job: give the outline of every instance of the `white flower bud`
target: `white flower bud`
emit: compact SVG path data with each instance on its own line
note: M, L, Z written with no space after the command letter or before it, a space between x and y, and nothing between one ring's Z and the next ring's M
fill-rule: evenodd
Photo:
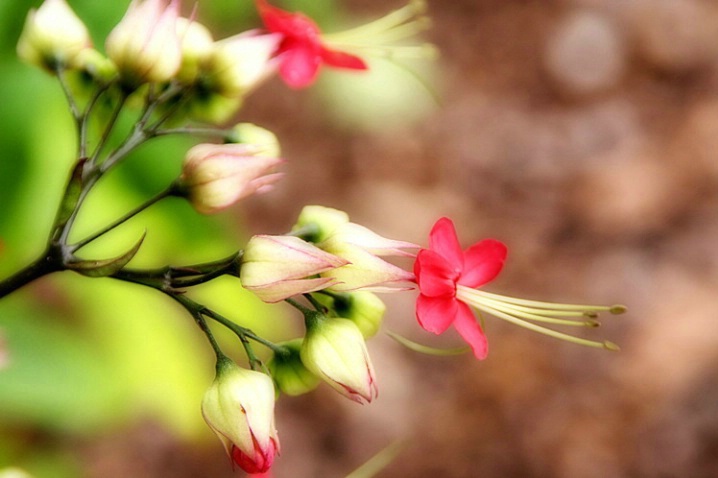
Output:
M165 0L133 0L122 20L111 32L106 41L106 50L109 57L115 64L125 84L130 87L136 87L145 82L167 82L176 75L182 62L182 56L180 40L177 34L176 22L178 17L179 4L178 0L171 0L168 5Z
M18 42L17 49L18 56L25 62L50 70L54 70L59 67L73 66L73 61L82 50L91 46L91 40L87 29L81 20L74 13L64 0L47 0L36 10L30 10L24 28Z

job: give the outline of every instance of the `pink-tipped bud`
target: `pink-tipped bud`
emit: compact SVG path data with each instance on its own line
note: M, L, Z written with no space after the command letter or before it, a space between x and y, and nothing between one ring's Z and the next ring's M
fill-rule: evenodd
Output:
M265 192L271 189L273 184L281 177L281 173L274 173L274 168L282 162L280 158L267 156L262 146L246 144L199 144L190 149L186 154L181 176L178 181L179 190L186 196L197 211L204 214L211 214L221 210L252 194Z
M216 378L205 394L202 404L202 413L206 422L219 438L228 454L235 463L248 473L263 473L269 470L279 449L279 441L274 422L275 393L272 379L264 373L241 368L226 359L218 364Z
M167 82L176 75L181 65L182 59L181 45L176 26L179 10L179 0L149 0L133 0L122 20L111 32L106 41L106 49L108 56L115 64L126 86L135 87L148 82Z
M319 273L345 265L346 261L330 254L294 236L257 235L252 237L245 248L240 269L240 277L243 287L251 291L265 302L277 302L296 295L323 289L335 284L333 279L316 277Z
M341 394L361 404L370 402L377 396L378 391L373 368L362 333L354 322L344 318L328 318L324 316L316 316L307 321L307 332L301 350L302 361L309 370L321 378Z
M243 96L256 87L276 70L276 63L270 59L283 38L278 34L265 34L261 35L254 31L250 31L216 42L212 53L209 57L204 70L205 81L212 91L228 97Z

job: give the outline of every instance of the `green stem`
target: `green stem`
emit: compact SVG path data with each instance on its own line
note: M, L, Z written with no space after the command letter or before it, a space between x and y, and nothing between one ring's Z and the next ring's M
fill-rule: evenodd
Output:
M161 192L112 223L100 230L80 241L70 247L71 252L75 252L91 242L119 226L154 204L167 197L173 195L175 187L171 186L170 187Z
M57 77L67 101L72 115L74 120L79 131L79 126L84 116L80 113L80 110L76 101L67 82L65 75L66 70L63 66L58 66L55 70Z
M206 308L185 296L181 294L165 292L168 295L182 305L193 317L200 328L206 336L216 356L218 362L228 359L214 337L206 321L203 316L206 312Z
M213 137L226 138L230 132L226 129L214 128L188 127L178 127L180 128L160 129L154 130L154 136L181 135L188 135L209 136Z
M231 330L233 332L242 340L247 339L251 339L267 347L273 351L281 350L283 348L259 336L247 328L243 327L215 312L207 308L206 313L208 317L220 323Z
M109 120L106 125L104 130L92 155L90 162L91 165L96 165L99 157L109 138L111 133L115 126L122 110L128 97L128 93L123 92L120 97L114 110Z
M140 284L163 290L168 290L198 285L223 275L237 275L236 269L243 252L239 251L227 257L219 260L200 264L179 267L167 266L161 268L141 270L123 268L112 276L117 279Z

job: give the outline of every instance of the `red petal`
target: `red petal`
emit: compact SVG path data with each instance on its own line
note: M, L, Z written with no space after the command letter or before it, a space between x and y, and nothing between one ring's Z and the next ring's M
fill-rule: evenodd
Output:
M442 256L432 250L422 249L418 254L414 266L414 271L417 283L422 294L430 297L454 297L456 290L456 282L458 278L458 274Z
M484 360L488 354L488 341L471 309L465 304L459 301L456 317L453 323L455 328L466 342L470 345L477 360Z
M487 239L479 242L470 247L465 253L465 260L464 271L459 281L460 284L473 288L479 287L494 279L502 269L507 255L507 247L499 241L491 239Z
M430 249L436 252L446 259L450 266L455 269L457 273L462 273L464 262L464 255L461 249L453 222L449 218L443 217L438 220L433 227L430 233Z
M357 56L343 52L330 50L326 48L322 48L321 53L321 57L325 64L332 67L349 69L360 70L367 70L368 67L364 60Z
M274 438L270 438L268 450L262 450L254 436L252 436L255 452L253 457L248 456L238 447L233 445L231 452L233 461L241 468L248 473L253 474L265 473L271 468L277 451L277 447Z
M293 88L301 88L306 87L312 84L317 76L321 60L316 50L298 45L289 49L282 54L279 70L280 75L287 85Z
M319 27L309 18L301 13L292 13L268 4L266 0L256 0L257 9L262 20L268 31L275 33L282 33L288 36L296 38L305 38L312 39L318 44Z
M417 319L422 328L437 335L444 332L454 320L457 313L457 307L462 304L454 298L436 298L419 295L417 299L416 308L416 313Z

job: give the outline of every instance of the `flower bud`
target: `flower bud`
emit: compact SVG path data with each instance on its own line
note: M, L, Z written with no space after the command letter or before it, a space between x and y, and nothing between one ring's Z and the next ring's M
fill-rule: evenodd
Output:
M186 155L182 172L177 184L180 192L188 197L189 201L198 212L205 214L211 214L219 211L254 193L262 193L271 190L273 184L281 177L281 173L272 173L274 167L282 162L281 158L271 157L258 153L261 147L244 144L199 144L190 149Z
M106 50L109 57L115 64L126 86L134 88L145 82L167 82L176 75L182 62L182 53L176 25L179 7L179 0L171 0L168 5L165 0L133 0L122 20L111 32L106 41Z
M356 292L336 293L330 295L320 294L315 294L315 299L330 310L336 316L348 319L355 323L360 330L364 338L368 339L376 335L382 323L386 309L384 302L376 295L370 292L364 291L354 291Z
M316 388L321 379L308 370L300 359L300 350L302 339L297 339L280 344L284 349L285 353L275 353L268 365L270 371L276 385L280 392L292 396L297 396L311 391Z
M321 272L345 265L346 261L327 253L316 247L296 237L286 236L257 235L251 238L245 248L241 263L240 278L243 287L251 291L265 302L277 302L293 296L326 288L336 282L330 278L314 277Z
M216 42L212 53L209 58L204 72L205 80L208 84L211 91L230 97L242 96L258 85L274 71L274 62L270 61L271 56L276 50L282 38L280 34L270 34L260 35L253 31L250 31Z
M383 291L397 290L391 283L406 282L413 280L413 274L389 263L377 257L385 255L410 255L402 249L418 247L410 243L385 238L362 226L352 223L346 223L337 227L319 246L324 250L347 260L349 264L341 268L326 272L324 277L332 277L337 281L337 285L332 287L338 291L348 291L363 288L368 290Z
M314 228L317 232L308 240L319 243L324 240L338 227L349 222L349 215L343 211L327 207L315 205L309 205L304 207L300 213L293 230L298 230L310 227Z
M266 129L250 123L239 123L232 128L227 138L228 142L237 143L251 144L257 148L257 155L272 157L279 157L281 154L280 146L276 135L272 132Z
M185 84L189 84L193 83L199 74L201 66L209 57L213 50L214 41L210 31L203 25L193 20L180 17L176 19L176 29L178 37L181 39L181 49L182 59L180 68L177 74L177 78Z
M92 45L88 30L67 4L64 0L47 0L36 10L30 10L17 46L18 56L24 61L52 71L61 66L72 66L77 55L84 49Z
M359 329L355 323L345 318L329 318L317 313L312 317L306 316L307 332L302 345L300 354L303 362L308 369L320 377L337 391L352 400L362 404L371 402L377 395L378 391L374 376L374 372L364 339Z
M217 364L217 375L213 383L207 391L202 402L202 411L204 419L220 440L228 454L235 463L248 473L263 473L269 470L280 447L274 423L274 412L275 394L272 379L264 373L240 368L227 358Z
M117 72L115 65L108 58L104 56L98 51L92 48L86 48L78 54L75 61L77 68L86 74L91 79L100 84L106 84L116 76Z

